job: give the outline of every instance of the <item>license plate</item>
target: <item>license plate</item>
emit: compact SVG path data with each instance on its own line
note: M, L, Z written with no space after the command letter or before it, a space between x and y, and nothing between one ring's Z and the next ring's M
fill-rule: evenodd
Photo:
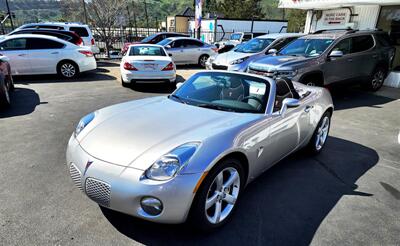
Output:
M144 68L148 70L155 70L156 68L156 64L144 64Z

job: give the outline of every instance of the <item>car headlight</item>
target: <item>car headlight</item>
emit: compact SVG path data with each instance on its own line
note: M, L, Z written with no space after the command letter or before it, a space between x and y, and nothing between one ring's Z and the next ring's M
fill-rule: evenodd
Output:
M230 62L230 65L240 64L241 63L248 59L250 57L245 57L238 59Z
M76 127L75 132L75 137L78 136L81 131L95 118L95 113L93 112L85 116L81 119Z
M282 77L286 77L291 78L297 75L297 70L289 70L287 71L279 71L277 72L277 76Z
M191 142L193 143L188 143L180 146L159 158L152 166L145 171L145 176L149 179L160 181L165 181L171 179L177 175L179 171L183 169L187 164L199 146L199 142Z

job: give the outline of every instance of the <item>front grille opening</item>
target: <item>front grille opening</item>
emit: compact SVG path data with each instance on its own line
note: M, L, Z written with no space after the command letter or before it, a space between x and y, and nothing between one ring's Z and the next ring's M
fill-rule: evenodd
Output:
M109 207L110 205L110 200L111 186L108 184L102 181L91 178L87 178L86 180L85 189L87 196L94 201L100 205L105 207Z

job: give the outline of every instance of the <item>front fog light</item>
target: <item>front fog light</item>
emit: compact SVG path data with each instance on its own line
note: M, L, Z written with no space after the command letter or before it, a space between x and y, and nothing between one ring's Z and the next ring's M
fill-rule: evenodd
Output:
M144 197L141 201L141 206L144 211L148 214L152 216L154 216L158 215L162 212L163 208L162 202L158 199L153 197Z

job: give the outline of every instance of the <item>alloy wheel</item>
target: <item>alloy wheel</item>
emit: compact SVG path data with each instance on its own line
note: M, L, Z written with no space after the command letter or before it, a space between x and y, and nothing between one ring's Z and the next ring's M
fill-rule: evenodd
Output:
M212 224L217 224L221 222L227 218L233 210L240 191L240 174L236 169L232 167L228 167L219 172L212 183L209 189L206 197L205 208L205 213L208 221Z
M325 116L319 128L318 127L315 143L315 147L317 151L321 150L323 147L326 141L328 135L330 123L330 120L328 116Z
M382 70L378 70L373 76L371 83L372 87L372 89L376 90L377 89L381 87L383 85L384 81L384 72Z
M64 63L61 67L61 73L64 77L71 78L76 75L76 70L74 66L72 64L68 63Z
M208 57L206 56L202 56L200 59L200 65L203 67L207 66L206 65L206 61L207 63Z

